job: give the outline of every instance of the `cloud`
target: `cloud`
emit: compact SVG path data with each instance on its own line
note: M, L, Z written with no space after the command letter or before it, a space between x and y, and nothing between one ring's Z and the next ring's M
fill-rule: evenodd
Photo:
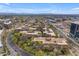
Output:
M11 8L6 6L2 6L2 8L0 8L1 11L0 12L1 12L14 13L53 13L57 11L49 8L41 8L43 9L39 8L38 9L36 8Z
M10 3L3 3L6 5L10 5Z
M10 3L6 3L2 5L0 3L0 14L1 12L4 13L61 13L61 11L55 9L49 8L14 8L10 7Z
M79 7L75 8L72 8L72 10L79 10Z
M0 4L0 14L1 12L4 13L2 12L7 13L53 13L57 11L55 10L53 10L53 9L49 7L50 8L20 8L22 7L12 8L10 5L12 4L8 3L3 3L5 4Z
M10 7L4 5L0 5L0 9L5 9Z
M22 8L18 7L16 8L12 8L10 5L12 4L8 3L3 3L5 4L0 4L0 14L1 12L4 13L60 13L58 11L60 10L52 9L51 7L47 8Z
M9 13L11 11L15 13L50 13L55 11L56 10L46 9L47 8L41 9L37 9L29 8L31 9L26 8L22 9L23 8L16 8L18 9L13 9L11 10L10 8Z

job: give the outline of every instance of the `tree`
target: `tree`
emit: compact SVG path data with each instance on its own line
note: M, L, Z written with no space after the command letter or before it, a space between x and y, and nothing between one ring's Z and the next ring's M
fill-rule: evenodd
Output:
M36 57L37 56L42 56L46 54L41 50L37 51L39 52L35 52Z
M12 38L14 43L19 44L20 38L22 34L19 32L15 32L14 34L13 32L13 37Z
M18 41L18 46L20 46L20 48L23 44L23 42L22 41Z
M18 40L14 35L12 39L13 41L13 42L17 44Z
M36 41L33 43L37 46L39 46L43 44L42 41Z
M42 36L44 36L44 31L43 33L44 29L43 30L42 26L38 25L40 26L36 29L39 31L40 31Z
M47 55L54 56L56 56L56 53L55 53L51 51L50 53L49 51Z
M69 50L64 48L63 47L61 51L63 55L65 55L69 54Z

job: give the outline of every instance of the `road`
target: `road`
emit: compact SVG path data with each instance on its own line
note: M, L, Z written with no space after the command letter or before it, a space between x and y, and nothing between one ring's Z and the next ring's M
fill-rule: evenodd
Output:
M11 33L8 34L7 45L9 45L12 49L12 51L15 50L13 51L15 52L11 52L16 55L16 53L13 53L16 52L20 55L23 56L31 56L31 54L27 53L17 46L15 46L17 45L13 43L11 39L13 39L11 37Z
M17 56L17 55L21 55L21 56L30 56L32 54L27 53L20 48L14 44L17 45L12 42L12 40L11 40L11 32L12 32L12 30L14 30L14 28L10 29L7 30L8 31L7 36L5 41L6 43L7 48L9 49L10 53L11 56ZM17 28L17 27L16 27ZM5 30L6 30L6 29Z
M60 33L61 34L69 41L69 45L72 53L72 55L79 55L79 44L76 42L75 42L73 38L68 37L66 33L59 28L55 26L57 25L53 24L52 24Z
M60 34L62 34L64 38L66 38L71 41L76 45L79 47L79 44L73 40L73 38L68 37L66 33L59 28L54 25L56 24L52 24L52 26L53 26L58 30Z
M10 52L11 57L12 56L16 56L17 54L18 53L14 50L9 42L8 38L6 41L6 44ZM10 39L10 38L9 37L9 39Z
M73 55L79 55L79 44L75 42L72 38L68 37L66 33L65 35L65 31L64 33L60 28L57 28L52 22L52 25L58 30L56 31L60 31L58 32L63 35L67 40L71 42L70 44L69 42L70 46L69 44L72 54ZM7 41L7 46L8 44L13 52L10 53L16 54L16 52L20 54L18 55L27 56L31 56L29 55L31 54L27 53L17 46L15 46L17 45L13 43L11 39L11 33L9 33Z

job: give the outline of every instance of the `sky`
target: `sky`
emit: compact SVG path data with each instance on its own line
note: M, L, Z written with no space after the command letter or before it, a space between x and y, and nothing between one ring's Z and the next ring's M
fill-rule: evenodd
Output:
M0 3L0 13L25 13L38 14L46 13L47 15L47 13L56 14L79 14L79 3Z

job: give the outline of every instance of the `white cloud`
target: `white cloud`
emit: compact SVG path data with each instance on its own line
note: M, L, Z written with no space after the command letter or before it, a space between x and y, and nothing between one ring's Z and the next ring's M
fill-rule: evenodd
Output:
M75 8L72 8L72 10L79 10L79 7Z
M0 12L2 12L15 13L53 13L57 11L55 10L54 10L46 8L40 9L42 8L36 9L32 8L28 9L30 8L8 8L10 9L5 9Z
M9 7L10 3L4 3L4 5L0 5L0 12L9 13L57 13L57 10L53 9L49 7L50 8L15 8Z
M7 5L0 5L0 12L9 13L61 13L59 12L61 11L50 8L37 8L39 9L35 8L13 8L8 6L11 4L5 3Z
M0 9L5 9L10 7L4 5L0 5Z
M10 5L10 3L9 3L5 3L3 4Z

